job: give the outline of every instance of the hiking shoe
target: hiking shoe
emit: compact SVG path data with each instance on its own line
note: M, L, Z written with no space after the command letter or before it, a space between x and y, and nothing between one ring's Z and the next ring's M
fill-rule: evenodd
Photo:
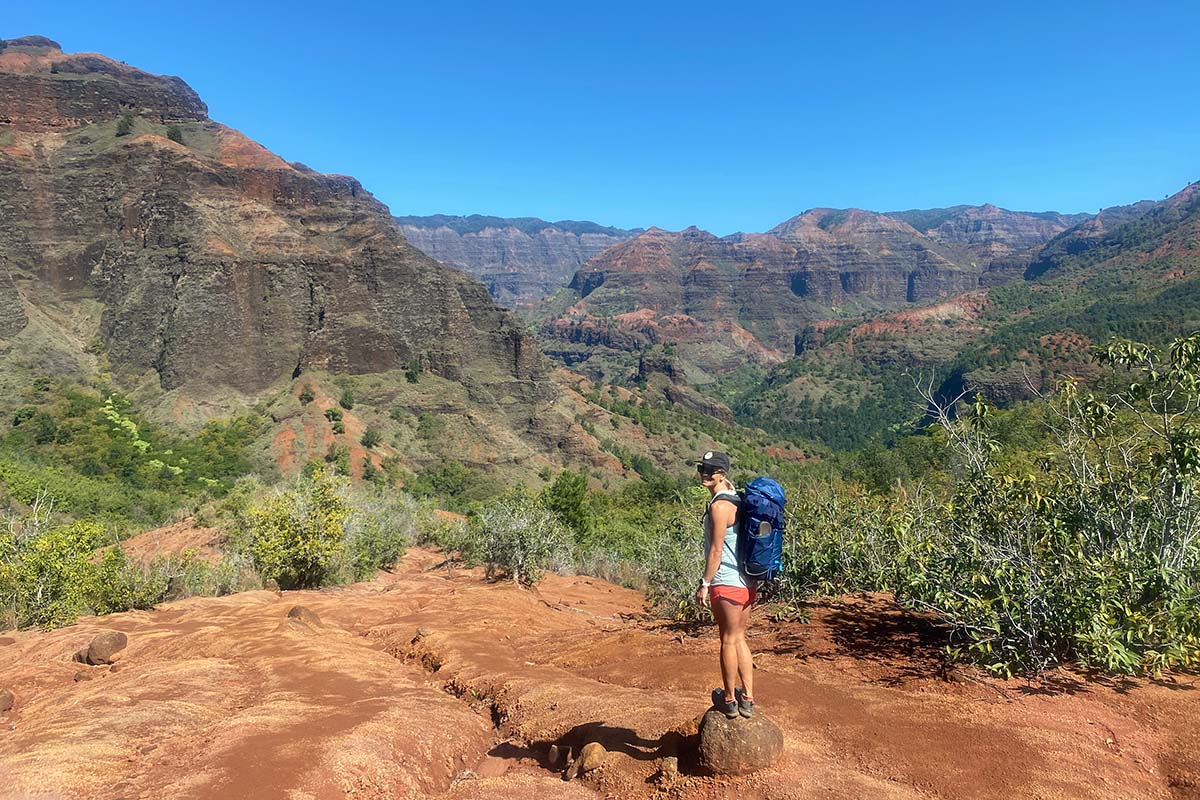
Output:
M738 713L745 718L749 718L754 714L755 704L752 700L746 698L742 689L736 687L735 692L735 696Z
M735 719L739 713L737 698L726 701L724 691L721 687L713 690L712 697L714 708L722 713L729 719Z

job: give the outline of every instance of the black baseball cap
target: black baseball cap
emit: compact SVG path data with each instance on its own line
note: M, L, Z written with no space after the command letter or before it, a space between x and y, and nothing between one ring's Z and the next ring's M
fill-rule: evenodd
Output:
M731 465L731 461L730 456L722 452L714 451L707 451L702 456L700 460L697 464L697 469L707 467L717 471L728 473Z

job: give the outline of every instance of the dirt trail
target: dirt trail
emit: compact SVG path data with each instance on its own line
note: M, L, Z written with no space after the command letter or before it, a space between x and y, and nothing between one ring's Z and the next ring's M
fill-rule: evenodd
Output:
M143 798L444 798L609 797L916 798L1200 798L1200 683L1188 679L1107 686L1062 676L1053 683L996 682L965 672L949 682L938 674L937 642L920 622L879 598L849 598L814 609L811 624L758 622L753 637L760 705L786 732L784 759L770 772L733 780L699 775L686 759L688 738L717 681L715 631L682 629L643 616L640 595L594 579L547 577L535 592L481 581L477 573L437 569L438 554L416 549L393 575L337 590L192 599L163 605L157 610L90 619L57 632L21 632L0 648L0 688L12 688L18 705L0 718L0 797ZM584 781L566 783L544 763L550 743L578 744L600 740L611 753L604 767ZM69 656L102 628L126 631L130 644L115 669L75 665ZM683 749L684 776L668 791L648 782L660 756ZM287 619L287 611L299 603L321 615L320 626Z

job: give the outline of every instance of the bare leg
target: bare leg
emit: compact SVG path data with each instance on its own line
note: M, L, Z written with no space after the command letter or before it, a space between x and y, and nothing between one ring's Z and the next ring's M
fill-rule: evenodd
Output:
M740 668L740 648L745 647L741 608L735 603L724 600L718 600L713 603L713 611L719 627L721 643L720 652L720 662L725 694L728 699L733 699Z
M751 606L748 604L739 610L741 636L738 645L738 673L741 680L744 694L748 698L753 699L754 693L753 689L754 667L752 655L745 635L749 627Z

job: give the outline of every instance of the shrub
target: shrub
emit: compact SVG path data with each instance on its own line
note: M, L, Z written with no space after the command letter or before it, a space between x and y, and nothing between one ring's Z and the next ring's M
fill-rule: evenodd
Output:
M340 409L331 407L325 410L324 415L331 423L341 422L343 419L343 413Z
M133 131L134 123L134 118L132 112L127 112L122 115L117 124L116 129L116 136L120 137L128 135Z
M255 566L264 579L275 579L282 588L304 588L317 586L331 578L336 571L343 551L344 524L351 511L344 498L344 483L323 471L299 476L288 488L274 492L247 509L249 548Z
M167 138L170 140L180 144L184 144L182 132L178 125L172 125L167 128L166 133Z
M539 580L544 570L564 571L571 565L572 545L569 534L554 513L523 491L516 491L503 496L487 504L471 517L467 534L462 544L463 554L469 563L483 563L489 580L504 574L521 584L531 585Z
M371 577L377 569L389 569L404 553L407 546L417 539L419 527L425 516L416 500L388 491L370 488L356 492L351 512L345 521L345 535L347 558L354 579L359 580Z
M299 402L303 405L307 405L314 401L315 397L314 391L311 385L306 384L302 389L298 397Z
M374 448L380 444L382 440L382 435L378 430L372 426L368 426L364 432L361 440L361 444L368 449Z
M574 532L579 541L584 541L589 538L596 523L595 515L590 505L587 478L582 474L567 470L560 473L551 485L544 489L541 496L546 507L557 515L564 524Z
M98 556L95 550L109 539L104 527L94 522L77 522L64 526L51 526L49 507L38 503L29 515L9 519L0 533L0 607L9 624L19 627L34 626L52 628L70 624L83 613L108 613L149 606L161 597L152 583L140 579L140 574L129 566L120 547L111 547Z
M354 407L355 401L354 395L349 388L344 388L339 398L339 404L343 409L350 410Z

